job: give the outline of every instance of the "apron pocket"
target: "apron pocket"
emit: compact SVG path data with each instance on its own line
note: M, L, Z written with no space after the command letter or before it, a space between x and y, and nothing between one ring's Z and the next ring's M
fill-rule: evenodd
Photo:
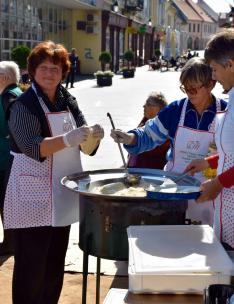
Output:
M19 179L20 183L20 199L27 203L48 202L49 199L50 201L51 195L51 190L49 177L41 177L31 176L21 175Z
M21 225L25 227L30 227L47 225L51 225L52 208L51 197L52 193L51 192L50 181L49 177L42 177L25 175L21 175L19 178L19 197L20 205L18 210L18 214L20 218Z

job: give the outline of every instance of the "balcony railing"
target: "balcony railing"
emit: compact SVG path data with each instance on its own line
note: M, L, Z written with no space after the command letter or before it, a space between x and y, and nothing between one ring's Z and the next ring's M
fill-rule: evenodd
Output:
M144 0L125 0L125 9L128 11L142 11L144 8Z

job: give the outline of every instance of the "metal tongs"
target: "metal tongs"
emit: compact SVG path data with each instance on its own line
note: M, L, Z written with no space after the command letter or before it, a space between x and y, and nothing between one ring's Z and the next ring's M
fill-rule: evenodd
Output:
M119 141L117 142L118 146L120 152L124 167L126 173L124 177L124 184L128 186L135 186L139 185L141 177L140 175L136 174L132 174L128 173L127 165L120 142ZM109 118L113 129L115 130L115 126L112 118L110 114L111 113L107 113L108 118Z

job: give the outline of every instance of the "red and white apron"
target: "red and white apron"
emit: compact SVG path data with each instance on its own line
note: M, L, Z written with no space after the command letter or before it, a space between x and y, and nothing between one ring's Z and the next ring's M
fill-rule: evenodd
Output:
M185 117L188 100L186 100L183 106L178 127L176 132L174 144L173 157L173 161L169 161L165 166L165 170L180 173L184 172L185 168L192 160L197 159L201 159L207 156L209 149L210 144L214 141L215 118L209 127L209 131L197 130L189 128L184 126ZM213 203L209 201L202 204L198 204L193 200L188 200L188 208L186 213L186 217L192 221L201 222L204 224L208 224L212 226L213 222L213 211L214 213ZM194 176L202 182L205 178L203 177L202 173L199 173ZM216 106L218 112L221 108L220 100L216 98Z
M225 112L218 113L216 119L216 126L215 141L217 146L219 157L217 173L220 174L225 171L234 166L234 143L233 138L234 116L234 95L229 101L227 108ZM216 234L219 239L234 248L234 186L228 188L223 188L222 192L219 195L215 200L214 228ZM234 92L230 92L230 97Z
M82 171L80 156L80 152L78 147L66 148L55 153L51 156L46 158L45 162L40 162L28 157L23 154L14 153L14 159L7 189L4 207L4 225L6 229L15 228L20 228L44 226L67 226L79 220L78 199L78 195L74 192L70 191L61 185L60 181L62 177L73 173ZM74 119L69 111L57 112L50 112L42 99L43 98L37 97L45 113L51 132L51 136L57 136L63 134L75 127L75 123Z

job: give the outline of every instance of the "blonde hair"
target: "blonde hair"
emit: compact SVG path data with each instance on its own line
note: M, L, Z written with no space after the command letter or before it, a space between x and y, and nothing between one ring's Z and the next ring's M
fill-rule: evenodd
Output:
M188 60L184 67L183 67L181 72L180 79L181 84L186 86L188 84L192 82L201 82L204 86L209 85L212 80L212 71L210 67L205 61L203 58L196 57L189 60Z
M9 82L13 83L18 84L20 80L20 73L19 66L13 61L0 61L0 72L4 74L7 78L8 82Z

